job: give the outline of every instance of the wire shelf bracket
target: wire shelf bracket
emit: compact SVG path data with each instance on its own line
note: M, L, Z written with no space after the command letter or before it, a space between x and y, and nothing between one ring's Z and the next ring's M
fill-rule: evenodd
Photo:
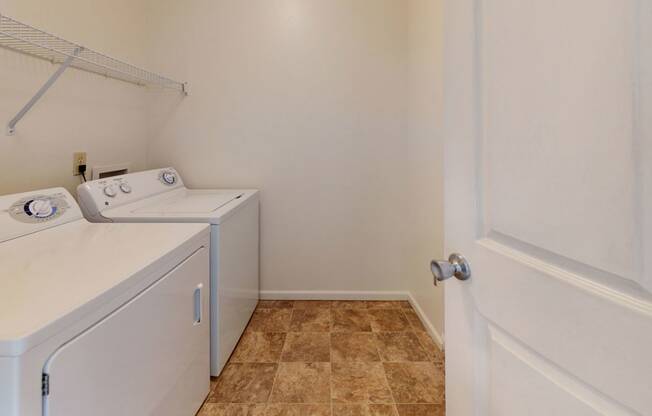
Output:
M187 83L179 82L110 57L53 35L0 14L0 46L5 48L49 61L60 66L56 71L8 124L6 131L7 135L13 135L17 124L69 67L142 86L151 86L175 89L179 91L184 95L188 95L189 91Z

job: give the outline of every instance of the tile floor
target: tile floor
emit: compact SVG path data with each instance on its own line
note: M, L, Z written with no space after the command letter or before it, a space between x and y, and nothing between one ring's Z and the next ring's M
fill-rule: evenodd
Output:
M444 356L426 332L420 320L407 301L261 301L237 347L219 378L212 380L210 394L197 416L443 416L445 407L444 386Z

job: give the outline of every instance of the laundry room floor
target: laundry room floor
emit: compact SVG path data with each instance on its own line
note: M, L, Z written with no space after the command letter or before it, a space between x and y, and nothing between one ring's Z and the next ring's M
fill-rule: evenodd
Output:
M404 301L261 301L242 338L221 375L211 381L211 392L197 416L443 416L445 411L444 380L444 355L430 337L410 304Z

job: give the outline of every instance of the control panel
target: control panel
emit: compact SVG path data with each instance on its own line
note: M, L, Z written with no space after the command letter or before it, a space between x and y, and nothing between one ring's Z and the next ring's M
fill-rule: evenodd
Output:
M13 203L9 209L9 213L12 218L18 221L26 223L36 223L50 221L55 219L65 213L69 206L64 194L38 194L25 197Z
M181 178L174 168L163 168L100 179L87 182L79 186L77 190L80 202L86 215L96 221L101 220L100 212L107 209L130 203L184 186Z
M85 183L93 189L97 190L99 196L100 194L105 201L105 205L112 205L113 200L114 201L122 195L126 195L131 194L133 189L128 180L127 175L124 176L110 177L111 178L101 179Z
M0 196L0 242L9 239L32 233L82 218L81 211L72 197L64 188L55 188L46 190L10 195Z

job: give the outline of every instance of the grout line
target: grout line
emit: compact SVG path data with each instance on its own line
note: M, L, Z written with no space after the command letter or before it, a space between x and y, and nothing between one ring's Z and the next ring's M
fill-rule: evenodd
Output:
M388 389L389 389L396 412L398 415L398 410L396 406L396 402L397 402L396 398L389 382L383 361L381 361L380 364L382 368L382 370Z
M287 333L285 335L283 347L281 349L281 354L280 354L277 362L276 363L276 372L272 385L270 389L270 392L265 403L266 407L270 404L270 400L271 400L275 385L279 375L282 356L288 338Z

